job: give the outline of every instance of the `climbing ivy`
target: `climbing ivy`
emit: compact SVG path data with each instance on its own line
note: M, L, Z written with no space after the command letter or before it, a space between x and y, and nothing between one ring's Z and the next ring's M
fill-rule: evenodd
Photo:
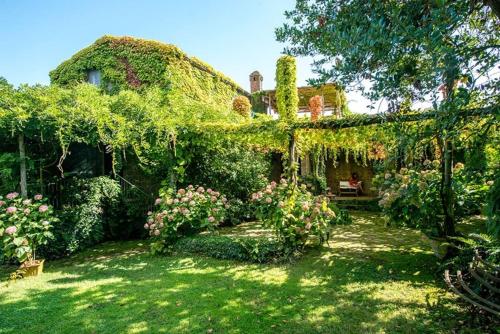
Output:
M298 108L298 92L296 82L296 65L295 58L291 56L285 55L278 59L276 70L276 90L277 110L280 116L280 118L286 122L295 120Z
M50 73L51 82L64 86L68 86L87 81L88 71L93 70L99 70L101 74L101 87L111 92L116 92L123 89L142 91L148 87L155 86L180 94L192 99L223 108L230 106L232 100L238 93L246 94L236 83L197 58L189 57L181 50L175 46L153 41L127 37L120 37L104 36L88 47L81 50Z

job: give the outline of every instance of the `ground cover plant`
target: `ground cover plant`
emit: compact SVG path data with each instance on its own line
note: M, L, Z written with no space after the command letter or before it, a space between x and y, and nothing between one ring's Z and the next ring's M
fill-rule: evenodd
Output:
M264 265L235 262L180 254L169 257L151 256L146 243L138 241L105 244L68 258L48 263L44 276L10 282L4 279L13 267L1 268L0 299L0 333L66 332L97 332L101 333L134 332L204 333L208 332L247 333L384 333L440 333L459 332L478 333L492 331L494 327L483 328L466 316L466 310L435 276L436 260L415 230L386 227L378 214L353 214L354 224L335 226L329 243L317 250L306 254L294 264ZM31 312L32 321L26 322L27 309ZM262 233L251 229L249 233Z

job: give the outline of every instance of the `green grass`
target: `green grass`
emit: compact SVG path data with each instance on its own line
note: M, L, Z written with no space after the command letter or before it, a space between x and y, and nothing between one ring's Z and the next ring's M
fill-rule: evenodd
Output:
M440 278L435 276L436 260L417 232L403 229L386 228L376 214L354 214L354 224L334 227L329 245L310 251L295 263L283 265L257 265L182 255L167 257L156 257L148 254L146 244L139 242L108 243L70 258L47 263L45 273L40 277L0 283L0 333L440 333L448 333L454 330L470 331L465 325L459 323L465 313L454 296L446 292ZM3 268L3 275L14 268Z

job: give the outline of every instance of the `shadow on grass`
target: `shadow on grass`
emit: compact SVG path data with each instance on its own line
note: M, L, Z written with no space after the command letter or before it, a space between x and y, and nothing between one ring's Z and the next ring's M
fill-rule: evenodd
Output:
M433 274L434 257L416 241L412 230L404 238L377 224L371 226L372 218L360 216L354 225L335 227L330 245L312 250L296 263L285 265L259 265L190 257L153 257L146 252L146 247L137 243L109 244L69 259L49 263L45 274L38 278L24 280L0 287L0 333L88 332L103 333L141 332L190 333L365 333L383 332L398 333L425 333L448 332L456 328L458 319L463 311L455 305L455 299L437 286Z

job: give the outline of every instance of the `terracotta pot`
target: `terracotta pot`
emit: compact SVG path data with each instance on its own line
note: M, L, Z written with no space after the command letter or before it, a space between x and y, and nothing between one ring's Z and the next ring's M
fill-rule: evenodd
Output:
M21 265L19 269L23 271L23 277L37 276L43 272L44 260L44 259L40 260L37 260L33 262L26 262Z

